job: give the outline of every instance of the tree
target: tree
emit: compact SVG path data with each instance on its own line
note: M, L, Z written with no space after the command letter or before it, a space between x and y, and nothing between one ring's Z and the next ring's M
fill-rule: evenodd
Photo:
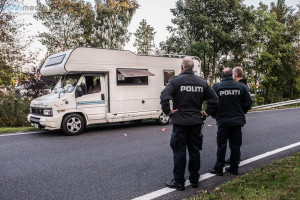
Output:
M159 47L160 45L161 51L165 54L175 54L182 55L187 54L187 53L189 46L192 42L192 41L189 37L189 33L186 31L179 28L174 28L170 26L168 26L167 29L171 34L171 36L166 39L168 40L160 42Z
M246 24L249 16L251 16L250 10L245 7L239 0L230 0L226 1L222 0L178 0L175 8L170 10L174 16L172 23L176 26L172 27L168 27L168 29L172 35L165 43L161 43L161 47L165 50L175 50L175 53L192 54L198 56L202 61L202 70L204 73L205 78L209 79L211 83L216 82L217 72L217 68L223 68L221 61L224 57L228 60L234 60L241 61L243 58L243 54L239 53L242 49L244 41L241 27Z
M38 0L38 11L34 17L38 20L42 20L43 24L48 30L47 32L40 33L40 40L42 44L46 46L49 52L53 53L82 46L88 47L122 49L129 40L129 34L127 29L138 5L134 0L95 0L96 5L94 10L90 4L80 0L67 0L63 1L57 0L46 0L46 5L43 4Z
M12 81L13 81L12 77L13 77L14 72L12 68L6 64L5 59L4 61L2 57L0 57L0 88L6 88L4 87L9 86L13 84Z
M278 0L277 4L271 4L271 8L269 11L267 6L261 4L258 10L258 19L255 24L259 41L258 55L256 61L257 65L256 69L263 75L261 78L261 83L263 87L260 94L265 98L268 103L272 102L279 101L285 98L292 98L297 89L297 78L299 75L299 69L297 69L299 62L297 55L297 48L295 44L299 39L299 33L300 29L299 24L299 16L293 14L293 9L285 5L284 1Z
M82 1L72 0L66 0L62 1L58 0L46 0L46 5L42 4L40 0L37 0L38 12L33 16L37 20L41 20L43 25L49 30L39 34L40 40L43 45L45 45L50 53L55 53L80 46L85 45L86 35L82 25L82 21L88 19L93 18L92 10L91 5Z
M135 0L95 0L96 4L96 17L94 38L93 42L93 46L96 47L114 49L123 49L125 45L129 40L130 35L128 32L128 27L136 10L139 6Z
M7 0L5 1L1 1L0 8L0 69L0 87L2 88L4 87L12 89L17 83L18 77L22 75L21 67L25 64L29 63L34 59L35 55L30 52L25 52L31 43L32 42L31 38L27 39L23 39L22 43L20 42L23 37L24 33L22 30L27 24L26 23L18 22L14 16L7 12L6 8L13 4L17 4L19 2L15 0Z
M154 37L156 32L154 32L154 28L147 24L146 20L144 18L140 23L140 25L134 34L135 38L135 41L133 45L135 47L137 47L137 54L144 55L149 55L154 53L154 49L155 45L154 42Z
M19 91L19 96L25 99L29 99L29 100L37 98L40 96L48 94L50 90L53 86L54 87L56 82L54 78L52 77L43 76L41 75L38 67L32 68L32 72L28 73L29 72L23 74L23 76L19 78L19 82L22 86L24 89L24 91Z

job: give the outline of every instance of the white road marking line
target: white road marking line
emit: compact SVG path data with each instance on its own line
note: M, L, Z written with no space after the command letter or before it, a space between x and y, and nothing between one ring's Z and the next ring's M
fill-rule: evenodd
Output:
M250 163L261 159L275 154L292 148L298 146L300 146L300 142L296 143L277 149L269 152L267 152L265 153L243 161L241 161L239 166L242 166Z
M275 154L289 149L293 148L297 146L300 146L300 142L298 142L275 150L268 152L265 153L243 161L241 161L239 166L242 166L250 163ZM150 200L164 195L172 192L176 190L177 189L172 189L167 187L150 193L133 199L131 200ZM199 181L200 182L202 181L210 178L216 176L215 174L206 173L206 174L201 175ZM190 181L186 181L185 187L186 186L190 185ZM225 168L224 171L225 173Z
M12 133L4 134L0 134L0 137L10 136L23 135L35 134L39 133L43 133L45 131L42 131L38 132L22 132Z

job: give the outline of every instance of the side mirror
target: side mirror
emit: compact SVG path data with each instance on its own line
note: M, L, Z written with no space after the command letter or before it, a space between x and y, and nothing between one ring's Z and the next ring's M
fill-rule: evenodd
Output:
M80 86L76 86L75 95L76 98L83 96L83 92L81 87Z

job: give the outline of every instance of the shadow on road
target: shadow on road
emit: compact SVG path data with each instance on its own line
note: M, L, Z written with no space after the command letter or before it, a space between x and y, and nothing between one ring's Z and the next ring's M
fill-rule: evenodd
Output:
M81 135L86 134L97 131L99 132L107 130L111 130L124 129L135 127L152 126L161 126L157 124L155 120L144 120L142 121L135 121L119 123L101 124L96 125L92 125L88 126L84 132ZM61 130L52 130L54 131L47 130L43 130L42 134L39 135L50 137L65 136Z
M156 120L147 120L143 121L134 121L121 123L117 123L105 124L94 125L88 126L85 132L88 132L98 130L96 131L103 130L108 130L121 129L135 127L145 126L149 126L158 125L155 121Z

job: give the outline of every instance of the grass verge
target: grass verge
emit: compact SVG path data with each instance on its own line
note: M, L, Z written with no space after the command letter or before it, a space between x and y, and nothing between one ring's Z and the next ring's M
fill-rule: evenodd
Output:
M234 180L226 183L217 188L211 192L206 191L202 191L194 198L189 200L200 200L225 199L229 200L246 199L254 200L261 199L287 199L291 200L295 199L300 199L300 151L294 155L274 162L272 164L263 166L245 175L238 177Z
M3 127L1 128L0 129L0 133L11 133L20 132L33 131L40 130L34 127Z

